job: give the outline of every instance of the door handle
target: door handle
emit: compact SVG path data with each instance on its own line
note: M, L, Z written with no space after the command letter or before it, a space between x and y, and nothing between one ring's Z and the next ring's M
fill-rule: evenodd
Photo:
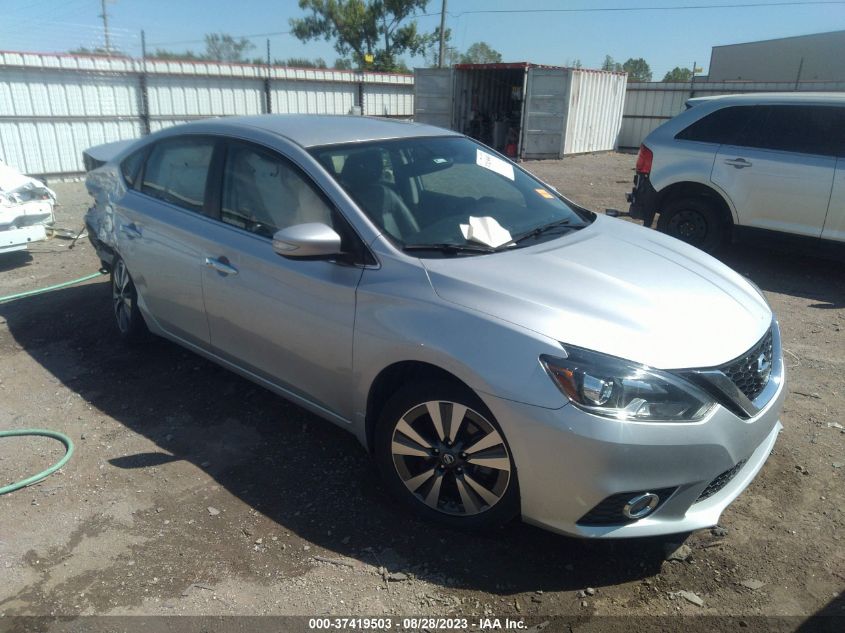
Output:
M725 159L724 163L739 169L752 166L751 162L743 158L736 158L734 159Z
M210 257L205 257L205 264L206 266L213 269L222 274L227 275L238 275L238 269L232 266L226 261Z
M134 223L127 224L121 225L121 231L126 237L130 239L134 239L141 238L142 234L138 228Z

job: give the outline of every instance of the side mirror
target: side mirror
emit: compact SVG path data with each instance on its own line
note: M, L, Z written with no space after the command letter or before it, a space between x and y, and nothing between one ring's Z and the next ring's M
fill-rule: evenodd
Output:
M341 254L341 238L335 230L323 223L308 223L304 224L294 225L278 231L274 234L272 245L274 252L286 258L325 258Z

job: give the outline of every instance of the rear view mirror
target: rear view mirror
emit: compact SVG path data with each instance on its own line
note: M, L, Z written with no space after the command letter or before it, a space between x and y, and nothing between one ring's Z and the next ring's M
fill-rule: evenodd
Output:
M275 253L287 258L326 258L341 254L341 238L335 230L323 223L308 223L304 224L294 225L278 231L274 234L272 246Z

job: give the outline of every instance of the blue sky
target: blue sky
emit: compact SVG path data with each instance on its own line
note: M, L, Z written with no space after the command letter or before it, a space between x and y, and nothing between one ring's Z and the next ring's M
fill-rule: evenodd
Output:
M579 58L585 67L598 67L608 53L620 62L630 57L645 57L657 79L674 66L690 66L694 60L707 71L711 46L809 33L845 29L845 4L630 12L471 14L465 12L483 9L514 9L625 7L732 4L766 0L518 0L448 0L448 25L452 30L452 44L463 50L475 41L486 41L502 53L505 60L565 65ZM318 41L303 44L289 35L274 34L288 30L288 19L302 14L294 0L108 0L108 8L114 43L131 54L140 53L140 30L145 29L149 48L202 50L202 36L208 32L225 32L240 35L270 33L272 57L323 57L330 65L337 56L330 43ZM64 51L82 45L90 47L102 45L102 23L99 17L101 0L0 0L5 20L0 50ZM439 14L418 18L422 29L431 30L439 23ZM254 36L254 56L264 56L266 36ZM441 0L430 0L428 12L439 13Z

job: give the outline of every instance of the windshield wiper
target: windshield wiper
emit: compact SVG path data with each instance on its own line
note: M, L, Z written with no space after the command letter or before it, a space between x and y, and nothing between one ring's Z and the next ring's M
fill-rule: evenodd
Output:
M435 243L429 244L410 244L403 247L403 251L420 251L424 250L445 252L450 253L460 253L464 252L473 253L494 253L498 249L480 244Z
M536 228L513 237L508 243L498 248L500 249L504 249L509 246L513 245L530 238L539 236L554 229L570 226L572 220L565 218Z

